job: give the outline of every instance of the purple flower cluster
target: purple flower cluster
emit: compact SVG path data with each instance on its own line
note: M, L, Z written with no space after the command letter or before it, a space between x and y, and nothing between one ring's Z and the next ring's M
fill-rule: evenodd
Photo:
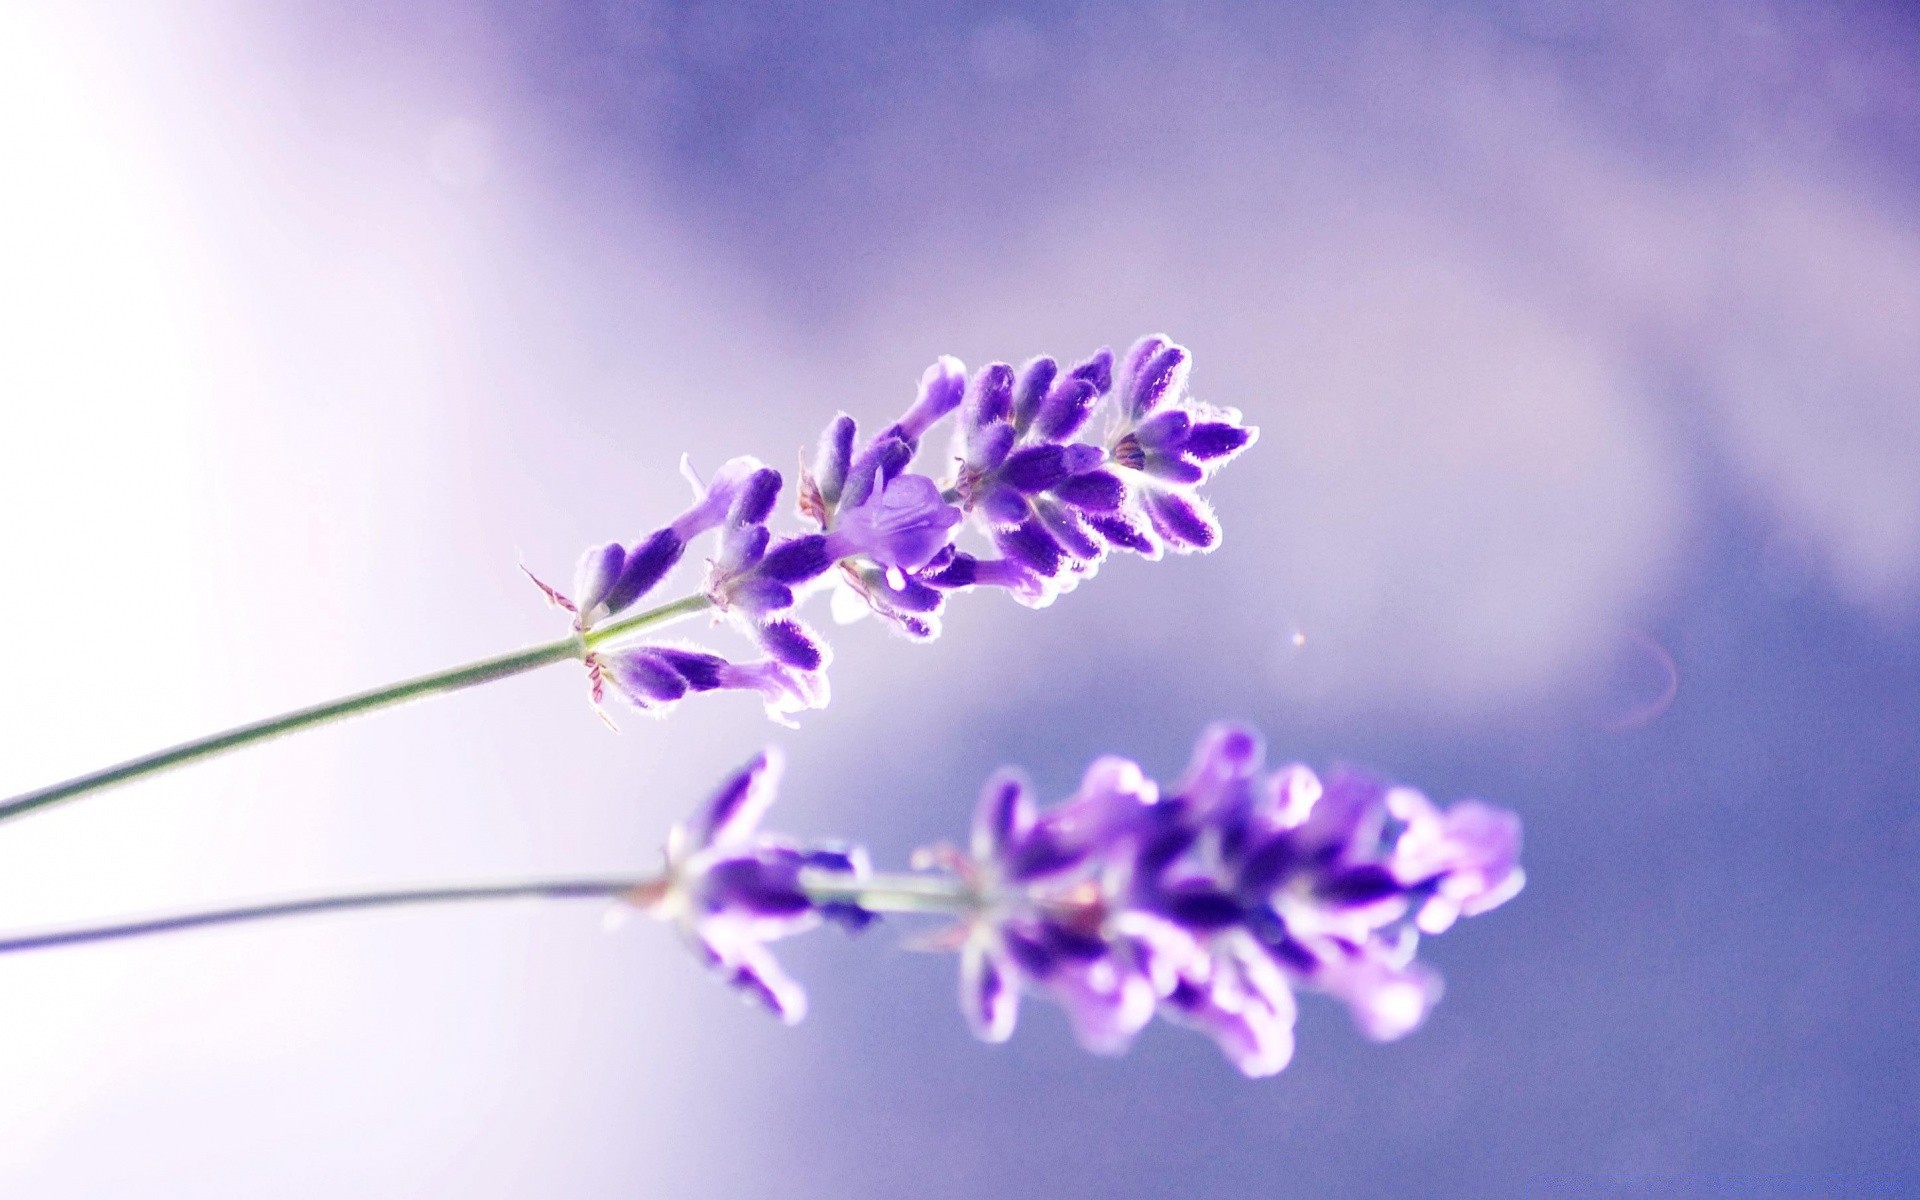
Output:
M1439 933L1457 917L1490 910L1520 890L1519 822L1512 814L1472 800L1440 812L1422 794L1349 771L1320 778L1298 764L1266 773L1259 736L1244 727L1221 724L1204 733L1184 779L1165 796L1127 759L1096 761L1074 797L1047 813L1036 812L1027 783L1009 772L989 780L976 812L971 852L958 860L985 900L969 921L962 966L962 1004L977 1034L991 1041L1010 1036L1023 989L1049 996L1064 1006L1083 1045L1096 1052L1118 1052L1157 1014L1207 1033L1242 1072L1255 1077L1279 1072L1292 1056L1296 989L1324 991L1347 1003L1362 1033L1389 1041L1417 1028L1440 993L1439 976L1413 959L1419 932Z
M1415 1030L1440 994L1439 976L1414 958L1419 937L1496 907L1521 889L1519 820L1512 813L1469 799L1442 811L1418 792L1347 770L1320 777L1301 765L1265 770L1259 735L1227 723L1204 732L1187 773L1165 793L1130 759L1096 760L1068 801L1041 812L1025 779L1009 769L990 778L977 802L969 847L924 850L914 864L942 874L873 875L862 852L838 847L810 847L753 832L772 795L777 764L763 756L724 786L700 817L673 836L666 876L636 899L680 921L705 960L788 1021L797 1019L805 999L764 950L764 942L834 918L855 927L883 911L944 912L959 920L946 942L961 953L960 1006L977 1037L996 1043L1012 1036L1023 993L1043 994L1065 1008L1080 1044L1097 1053L1120 1053L1156 1015L1207 1033L1241 1072L1256 1077L1278 1073L1292 1057L1296 991L1322 991L1344 1002L1364 1035L1386 1042Z
M825 430L814 465L800 473L798 508L818 531L776 539L768 527L783 482L779 473L750 458L731 459L705 484L686 468L696 495L687 511L637 543L603 545L586 552L577 574L573 600L547 588L548 596L571 612L582 635L630 608L662 582L697 537L716 531L720 547L708 563L705 600L756 642L765 657L743 665L690 645L626 644L586 655L597 698L603 681L643 711L664 712L690 693L732 688L757 691L775 720L827 703L828 646L794 611L813 585L834 579L836 616L876 614L913 639L935 638L947 594L974 587L1000 587L1028 605L1043 606L1093 572L1114 549L1156 558L1165 550L1206 551L1219 544L1219 526L1197 489L1215 468L1252 443L1257 434L1234 410L1205 408L1186 395L1188 351L1157 336L1140 340L1117 367L1109 349L1064 372L1051 358L1036 358L1019 370L997 362L968 377L962 363L944 356L925 372L912 406L862 445L854 419L842 413ZM959 410L955 473L946 485L909 469L933 426ZM958 536L971 523L992 550L978 554L961 547ZM1077 441L1104 404L1110 411L1102 437Z
M802 870L855 883L869 873L863 850L828 844L803 845L787 838L759 832L759 825L775 796L783 763L777 752L768 749L725 781L693 818L670 831L662 875L630 894L629 900L660 919L675 922L698 957L744 995L789 1024L805 1017L806 995L766 949L767 942L811 929L827 919L857 930L872 921L871 913L844 903L816 903L800 885Z

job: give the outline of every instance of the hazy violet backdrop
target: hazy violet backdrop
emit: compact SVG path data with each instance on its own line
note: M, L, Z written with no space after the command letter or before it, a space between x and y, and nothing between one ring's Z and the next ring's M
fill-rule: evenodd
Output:
M567 666L202 766L0 828L0 929L346 886L650 867L665 827L763 743L787 751L780 828L867 839L882 863L963 830L980 779L1013 761L1058 799L1097 753L1123 753L1170 778L1207 721L1238 717L1266 729L1277 759L1368 764L1447 801L1477 794L1525 819L1527 892L1427 949L1449 988L1425 1029L1389 1047L1365 1042L1334 1003L1307 1001L1294 1065L1265 1082L1243 1080L1203 1039L1152 1028L1126 1058L1090 1058L1039 1004L1007 1046L977 1045L955 1009L952 959L900 951L896 927L781 946L814 1011L789 1029L740 1004L649 921L608 929L594 904L507 905L312 919L0 960L0 1194L25 1197L1256 1196L1897 1195L1920 1188L1920 52L1920 19L1900 4L1101 4L181 0L0 4L0 795L228 724L565 632L518 566L564 580L583 546L642 535L685 502L675 464L753 454L785 470L836 409L891 420L933 358L1071 357L1162 329L1195 351L1194 393L1242 409L1263 437L1212 489L1227 533L1219 553L1147 566L1125 558L1042 614L989 594L952 607L941 641L909 646L870 621L837 635L832 707L781 731L744 695L605 730Z

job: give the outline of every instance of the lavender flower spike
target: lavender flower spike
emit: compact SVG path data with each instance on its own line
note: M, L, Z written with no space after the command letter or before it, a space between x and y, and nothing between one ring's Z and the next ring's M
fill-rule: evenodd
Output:
M782 476L751 457L731 459L705 484L683 463L696 495L688 510L638 543L596 546L583 556L576 579L577 602L545 588L553 602L571 611L597 701L605 682L645 711L664 712L688 693L734 687L759 690L777 721L826 702L829 645L798 613L814 590L831 585L836 620L876 615L913 640L937 638L950 593L996 587L1026 606L1045 607L1086 579L1116 550L1157 559L1165 549L1206 552L1219 544L1219 524L1199 490L1212 471L1251 444L1257 432L1233 410L1204 408L1186 395L1192 360L1185 349L1159 336L1142 339L1118 366L1107 348L1068 368L1042 356L1020 368L993 362L969 378L960 360L942 356L923 374L907 410L863 443L853 418L841 413L826 427L811 466L801 466L797 508L816 530L782 537L771 529ZM708 607L756 643L764 658L745 668L716 653L700 664L683 656L708 652L630 644L637 629ZM664 580L697 537L718 533L699 593L645 613L607 623ZM949 415L957 416L953 473L944 480L912 469L927 437ZM1088 433L1103 405L1110 411L1105 435ZM979 544L962 544L969 524Z

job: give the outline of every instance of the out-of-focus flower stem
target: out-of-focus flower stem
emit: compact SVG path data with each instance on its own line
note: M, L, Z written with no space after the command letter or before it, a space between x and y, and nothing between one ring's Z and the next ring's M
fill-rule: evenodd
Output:
M960 880L944 875L910 874L875 874L854 878L841 874L808 870L801 874L801 885L814 902L824 904L839 903L852 904L873 913L926 913L958 916L973 910L981 903L977 894Z
M660 885L660 875L551 879L326 895L185 912L96 925L0 937L0 954L119 940L211 927L331 912L507 899L589 899L628 900ZM802 885L817 902L855 904L872 913L966 914L978 903L973 893L957 880L947 876L906 874L868 876L856 881L832 873L808 871Z
M634 633L654 629L698 613L712 605L706 594L695 594L549 643L533 646L308 707L181 744L8 799L0 804L0 822L41 808L286 735L417 700L492 682L559 662L584 659L589 652Z
M61 947L317 913L481 900L536 899L618 898L653 881L649 877L521 881L497 884L341 894L196 911L115 923L0 938L0 953Z

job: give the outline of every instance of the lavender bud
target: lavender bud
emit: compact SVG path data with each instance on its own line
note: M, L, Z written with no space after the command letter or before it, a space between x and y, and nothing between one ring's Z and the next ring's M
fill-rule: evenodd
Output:
M1012 413L1014 425L1019 432L1024 434L1037 416L1051 389L1058 372L1058 366L1054 359L1042 356L1029 361L1021 370L1013 396Z
M847 479L856 431L856 424L853 418L844 413L836 416L822 435L817 452L813 474L822 497L829 506L836 505L839 501Z
M609 613L617 613L629 607L658 584L679 561L684 552L685 544L671 527L658 530L626 554L619 575L602 599Z
M996 362L981 369L975 376L967 403L966 416L968 428L976 430L1007 421L1012 411L1012 401L1015 379L1013 369L1009 364Z

